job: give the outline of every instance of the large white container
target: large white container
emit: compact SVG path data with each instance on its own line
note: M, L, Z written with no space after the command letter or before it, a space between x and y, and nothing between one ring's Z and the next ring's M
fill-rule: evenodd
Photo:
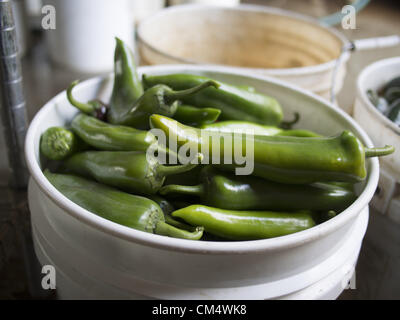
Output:
M295 84L330 99L332 87L336 95L342 87L346 71L346 63L349 57L349 52L342 53L342 49L348 42L344 36L332 28L321 26L318 20L292 12L264 6L244 5L233 7L226 7L195 5L182 5L165 9L143 21L137 29L139 49L142 63L151 65L184 63L225 65L230 70L241 70L253 74L269 75Z
M356 232L358 219L363 211L367 215L368 203L372 197L378 181L379 167L377 159L367 159L368 175L366 180L358 185L359 197L351 206L335 218L308 230L278 238L253 241L223 242L192 241L165 237L134 230L108 221L81 208L63 196L47 181L41 170L39 156L39 142L41 134L50 126L67 124L78 111L69 105L64 91L51 100L41 109L32 122L26 140L26 158L32 177L29 189L29 202L32 214L32 222L37 253L43 262L53 261L64 280L58 284L61 297L72 297L68 293L75 292L70 283L92 283L86 287L90 297L104 297L104 286L109 289L109 295L115 297L136 297L202 299L265 299L289 295L317 283L342 267L354 264L366 228ZM247 84L259 91L272 95L278 99L284 107L285 114L290 115L301 106L301 119L298 126L311 129L322 134L334 134L346 129L353 131L365 145L371 147L372 143L362 129L346 114L321 98L273 79L236 72L227 72L214 68L179 65L173 66L141 67L138 72L149 74L188 73L203 75L235 84ZM112 84L112 76L105 79L95 78L80 84L75 91L77 98L84 100L99 97L105 101L109 100Z

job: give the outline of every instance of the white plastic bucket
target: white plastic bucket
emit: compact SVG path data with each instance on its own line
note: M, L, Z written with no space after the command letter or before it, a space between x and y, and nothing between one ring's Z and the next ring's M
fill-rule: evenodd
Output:
M44 0L44 4L53 6L55 16L52 18L56 25L54 29L49 29L45 31L49 53L52 60L58 64L72 70L82 73L88 73L92 74L97 73L109 72L113 69L114 61L115 36L123 40L132 48L134 44L134 19L129 0L116 0L112 1L106 0Z
M269 75L287 81L314 92L326 98L330 98L330 92L334 82L334 94L338 93L342 87L346 71L346 63L349 58L350 52L342 53L342 49L348 42L344 36L332 28L321 26L318 20L292 12L264 6L244 5L233 7L223 7L196 5L182 5L165 9L143 21L137 28L138 40L141 63L150 65L183 63L200 64L214 64L225 67L229 70L245 71L251 74Z
M26 141L26 158L32 177L29 189L29 203L32 214L32 224L35 231L35 248L42 247L49 260L57 264L61 272L66 274L64 279L72 277L77 284L82 273L92 279L100 279L113 292L119 292L120 296L161 298L208 299L266 299L288 295L317 283L345 264L350 262L358 252L365 230L359 232L353 240L349 241L356 227L358 218L367 209L376 187L379 174L378 159L367 159L368 176L366 180L358 185L359 197L351 206L334 218L311 229L283 237L253 241L222 242L194 241L170 238L138 231L110 222L83 209L67 199L48 182L41 171L39 159L39 143L41 134L49 127L68 123L77 112L68 102L64 92L50 100L38 113L31 124ZM274 79L258 76L250 76L243 73L222 71L217 68L178 65L139 68L139 72L149 74L187 73L203 75L235 84L247 84L259 91L272 95L280 101L288 115L296 111L301 111L301 119L298 126L328 135L347 129L355 133L367 147L371 147L372 143L362 129L346 114L321 98ZM112 84L112 77L104 78L94 78L78 85L75 91L77 98L84 100L99 97L105 101L109 100ZM95 286L88 288L92 297L103 297ZM59 286L60 293L68 289ZM63 270L77 270L72 274ZM62 261L69 262L65 266Z
M400 150L400 127L395 124L377 110L369 100L366 93L368 89L379 90L392 79L400 76L400 57L396 57L378 61L371 64L364 69L360 74L357 80L357 94L354 107L354 119L363 126L375 144L382 146L388 144L394 146L396 151L391 155L381 159L382 169L379 184L379 192L374 198L372 202L375 209L382 213L386 213L394 220L400 223L400 158L399 154Z

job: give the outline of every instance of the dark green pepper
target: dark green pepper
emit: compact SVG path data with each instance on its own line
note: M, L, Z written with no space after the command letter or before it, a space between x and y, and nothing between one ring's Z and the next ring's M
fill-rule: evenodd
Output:
M147 129L149 126L149 116L155 113L168 116L173 116L176 112L182 98L190 96L211 86L218 88L219 84L212 80L201 83L200 85L189 88L185 90L175 91L165 85L156 85L148 89L125 113L121 113L113 117L108 119L110 123L130 126L134 127Z
M210 107L222 110L221 119L226 120L240 120L259 123L269 125L279 125L283 116L282 110L277 100L271 97L224 83L218 82L220 86L217 91L215 88L208 88L196 94L181 99L183 103L199 107ZM210 80L209 78L195 75L183 74L168 74L170 75L148 76L143 76L143 83L146 89L158 84L164 84L176 90L188 89L188 88L202 84Z
M152 200L158 204L162 210L163 211L165 220L168 224L183 230L195 231L192 226L186 224L176 220L171 216L171 213L175 210L173 206L170 202L163 198L157 195L151 195L147 197Z
M392 104L395 100L400 99L400 86L398 87L391 87L387 89L384 96L388 103L391 104Z
M113 125L94 118L81 113L72 120L71 126L72 130L84 141L88 144L98 149L108 151L145 151L152 145L157 144L157 140L155 136L149 132L125 126Z
M116 45L114 57L114 84L108 112L107 116L110 123L117 123L120 115L124 114L129 111L136 101L143 95L144 91L141 81L137 73L135 61L132 51L123 41L116 37Z
M108 151L88 151L73 155L64 162L65 167L74 173L85 176L91 177L99 182L131 192L143 194L154 194L160 189L164 182L166 176L183 172L190 170L196 166L196 164L187 164L172 166L166 166L159 163L156 158L144 152L126 151L128 152Z
M86 145L83 141L72 132L66 128L60 127L50 127L42 134L40 142L40 150L43 155L47 158L51 160L63 160L75 153L81 150L85 149Z
M255 135L264 135L271 136L275 135L286 136L312 137L320 137L320 135L308 130L294 129L290 130L286 130L273 126L268 126L249 122L243 121L221 121L215 123L207 124L199 126L199 128L204 129L208 131L219 132L246 132L246 130L250 130L254 132Z
M222 112L218 109L212 108L199 108L191 106L185 105L179 105L177 110L173 117L176 120L182 123L192 126L198 126L215 122Z
M396 87L400 87L400 77L395 77L397 78L394 78L387 83L384 87L383 92L386 92L389 88Z
M197 240L202 237L203 229L199 228L193 232L182 230L168 224L164 220L164 216L159 206L152 200L139 196L125 193L120 191L103 185L74 175L54 174L47 170L43 173L53 186L65 196L72 201L83 208L99 216L116 223L141 231L174 237L193 240Z
M176 193L199 196L204 204L222 209L243 210L310 210L317 211L334 210L339 212L343 210L356 200L356 195L347 189L326 183L317 183L309 185L290 185L273 182L252 176L239 176L229 173L222 173L209 166L202 169L200 180L202 183L194 186L176 185L166 185L159 190L160 194L165 195L172 193Z
M388 114L388 118L397 125L400 126L400 99L396 99L390 106L390 110Z
M173 212L171 216L181 219L194 226L202 226L206 232L221 237L233 240L253 240L277 237L286 235L301 231L316 226L310 211L286 212L256 211L234 211L199 205L192 205Z
M150 119L152 127L163 130L167 137L181 146L190 147L190 149L216 157L222 167L232 170L243 165L234 162L234 146L240 146L239 154L246 155L250 164L254 164L254 170L251 174L270 180L283 183L305 184L316 182L333 181L356 182L362 181L366 177L365 158L391 154L395 151L391 145L383 148L364 148L360 140L348 130L334 137L317 137L313 138L278 136L250 136L236 135L227 133L223 134L206 132L180 124L175 120L158 115L153 115ZM219 142L218 150L213 151L214 144L210 142L210 136ZM230 137L228 146L224 146L225 136ZM248 149L251 154L247 155L247 143L252 142ZM226 164L226 157L230 157L231 164ZM203 164L207 164L208 157L205 157ZM226 148L228 153L224 155Z

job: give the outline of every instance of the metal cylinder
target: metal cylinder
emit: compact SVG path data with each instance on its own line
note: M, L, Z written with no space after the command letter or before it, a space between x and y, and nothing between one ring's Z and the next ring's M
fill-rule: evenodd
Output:
M28 175L24 158L24 141L28 124L22 81L21 65L18 53L18 48L16 36L16 30L12 11L11 0L0 0L0 80L1 106L0 110L10 168L12 173L11 180L11 185L18 188L26 187Z

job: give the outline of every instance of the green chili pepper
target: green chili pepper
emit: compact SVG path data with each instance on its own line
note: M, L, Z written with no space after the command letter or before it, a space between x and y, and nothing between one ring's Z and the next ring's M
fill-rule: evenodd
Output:
M215 88L208 88L196 94L181 99L184 103L198 107L202 107L206 106L222 110L221 119L226 120L240 120L259 123L269 125L279 125L283 116L282 110L277 100L271 97L224 83L218 82L220 86L217 91ZM157 84L164 84L176 90L186 89L203 83L211 79L197 75L181 74L168 74L170 75L150 76L143 76L142 80L146 89Z
M42 134L40 144L40 150L43 155L47 158L51 160L63 160L75 153L85 148L86 144L80 139L74 133L67 129L60 127L50 127Z
M307 211L289 212L253 211L234 211L199 205L192 205L173 212L172 216L181 219L190 224L196 226L203 226L205 231L217 236L233 240L249 240L262 239L282 236L297 232L313 227L315 224L311 212Z
M151 146L157 143L156 137L150 132L136 129L131 127L114 125L107 123L81 113L72 120L71 126L74 132L84 141L88 144L98 149L108 151L146 151Z
M131 126L139 128L149 128L149 115L156 113L169 116L174 115L180 103L179 100L203 90L208 87L212 86L218 88L219 84L210 80L199 85L185 90L175 91L165 85L156 85L147 90L131 108L126 112L120 114L109 120L111 123Z
M85 103L80 102L73 97L72 92L73 88L79 83L79 80L74 80L67 89L66 94L67 92L67 98L71 105L72 105L78 109L82 112L86 114L96 118L100 120L105 121L107 117L107 109L108 109L107 105L99 100L95 99L96 100L90 100L89 102Z
M183 145L199 152L218 157L221 168L232 170L242 165L235 163L234 152L246 155L249 141L253 142L249 147L248 161L254 163L254 170L252 174L269 180L284 183L304 184L316 182L333 181L356 182L362 181L366 177L365 158L388 155L394 152L394 148L390 145L383 148L365 148L353 133L346 131L334 137L317 137L313 138L278 136L254 136L248 135L244 137L226 133L222 135L218 133L207 132L180 124L175 120L158 115L154 115L150 117L151 126L163 130L169 139L177 142L179 146ZM214 144L210 142L210 136L219 142L219 148L213 151ZM225 163L228 155L232 164ZM228 146L224 145L225 137L231 138L227 140ZM240 147L239 153L233 149ZM229 152L226 156L225 149Z
M273 126L268 126L249 122L243 121L222 121L210 124L205 124L198 127L204 129L208 131L219 132L246 132L246 130L251 130L256 135L264 135L271 136L275 135L288 136L311 137L320 137L320 135L308 130L298 130L300 129L292 130L284 130L280 128Z
M179 105L176 112L173 117L173 118L182 123L192 126L197 126L205 124L209 124L215 122L222 112L218 109L212 108L197 108L192 106L184 105Z
M120 115L124 114L129 111L136 101L142 96L144 92L142 84L136 70L135 59L131 50L123 41L116 37L116 45L114 59L114 82L112 94L107 116L110 123L117 123Z
M317 183L310 185L291 185L278 183L251 176L239 176L229 173L222 173L209 166L202 169L200 180L202 183L194 186L176 185L166 185L159 190L160 194L165 195L172 193L199 196L204 204L224 209L241 210L302 210L304 209L316 211L331 210L341 211L347 207L357 199L356 195L347 189L326 183Z
M197 240L202 237L203 229L199 228L193 232L189 232L175 227L168 224L164 221L164 216L159 206L153 201L143 197L125 193L120 191L74 175L54 174L47 170L43 173L54 187L70 200L85 209L95 214L113 222L135 229L146 232L173 237L193 240Z
M391 121L400 126L400 99L396 99L391 105L390 108L390 112L388 113L388 117Z
M108 151L88 151L73 155L64 162L65 167L74 173L85 176L91 177L99 182L125 190L132 192L143 194L155 194L163 184L166 176L183 172L190 170L196 166L196 164L187 164L172 166L166 166L159 163L156 158L144 152L132 151L128 152Z

